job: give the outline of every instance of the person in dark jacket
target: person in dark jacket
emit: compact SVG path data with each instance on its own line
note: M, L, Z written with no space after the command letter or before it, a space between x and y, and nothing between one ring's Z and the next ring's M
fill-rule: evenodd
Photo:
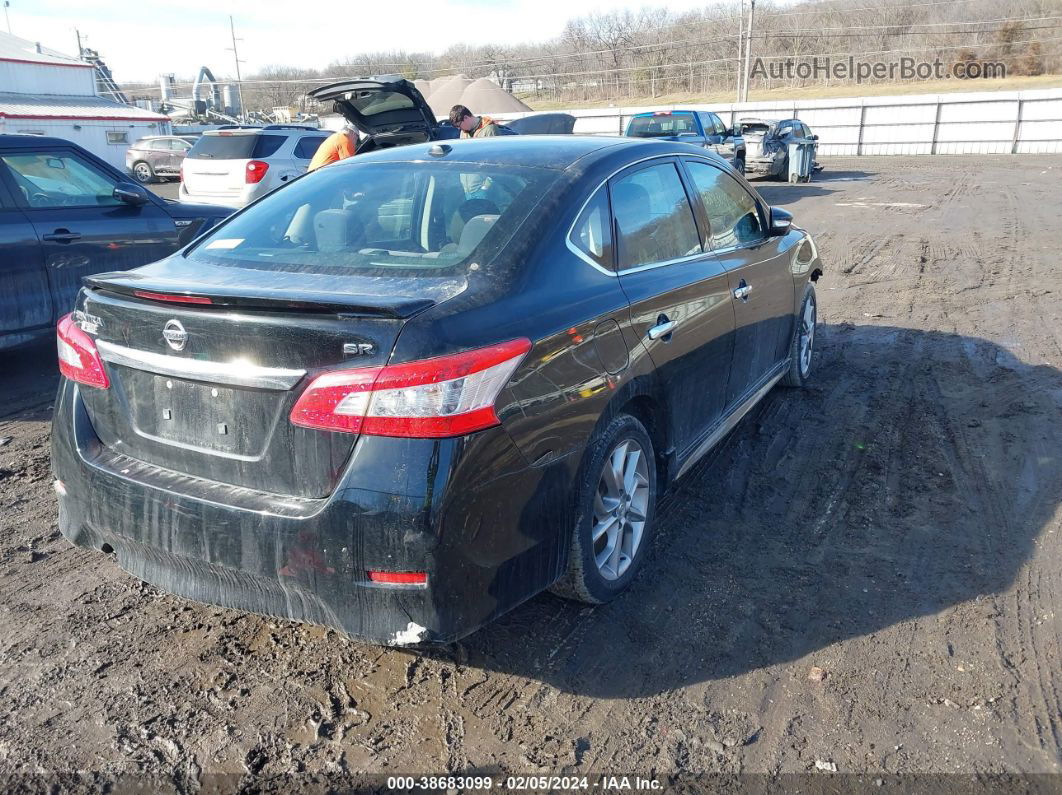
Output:
M496 136L500 134L498 124L490 117L473 115L466 106L458 104L453 106L449 114L449 121L454 127L460 129L460 138L479 138Z

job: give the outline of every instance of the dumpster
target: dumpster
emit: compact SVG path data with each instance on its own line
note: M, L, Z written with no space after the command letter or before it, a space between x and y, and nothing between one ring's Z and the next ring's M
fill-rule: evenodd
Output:
M804 138L799 138L788 141L788 182L793 183L810 181L814 163L815 141Z

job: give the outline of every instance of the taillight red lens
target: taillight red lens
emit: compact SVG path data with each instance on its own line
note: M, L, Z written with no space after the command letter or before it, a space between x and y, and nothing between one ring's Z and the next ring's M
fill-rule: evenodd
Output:
M368 575L370 581L383 584L426 584L427 580L427 572L395 572L389 571L369 570Z
M499 421L494 406L496 399L532 346L529 339L518 339L462 353L402 364L327 373L315 378L296 403L289 417L294 424L306 427L371 435L419 438L436 438L462 435L497 425Z
M251 160L246 164L245 181L248 184L255 184L261 182L269 168L269 163L258 160Z
M57 342L59 366L62 375L78 383L91 387L105 389L109 387L109 381L94 341L76 325L70 313L59 320L57 327Z
M203 296L194 296L158 293L149 291L139 290L134 290L133 295L140 298L163 302L208 305L213 303L211 298Z

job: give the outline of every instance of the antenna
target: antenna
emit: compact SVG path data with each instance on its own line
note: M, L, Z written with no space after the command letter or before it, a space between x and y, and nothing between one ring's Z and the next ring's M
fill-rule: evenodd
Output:
M246 111L242 91L242 80L240 72L240 65L241 61L238 56L237 45L237 41L242 41L243 39L236 39L233 18L230 14L230 30L232 41L232 47L227 49L231 50L234 54L234 59L237 79L237 83L240 102L240 112L239 117L242 122L245 118Z

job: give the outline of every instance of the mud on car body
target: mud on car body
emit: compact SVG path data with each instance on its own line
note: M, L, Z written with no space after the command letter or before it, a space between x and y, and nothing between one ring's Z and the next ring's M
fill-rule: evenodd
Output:
M813 242L781 209L768 207L720 158L684 144L595 138L532 136L524 138L417 144L359 156L306 176L239 213L191 248L137 271L91 277L57 332L62 373L52 445L62 533L75 544L115 552L119 565L142 579L190 599L331 626L377 643L400 644L457 639L546 588L591 603L607 601L627 587L647 555L657 495L707 451L778 381L802 386L810 372L815 326L814 281L822 271Z

